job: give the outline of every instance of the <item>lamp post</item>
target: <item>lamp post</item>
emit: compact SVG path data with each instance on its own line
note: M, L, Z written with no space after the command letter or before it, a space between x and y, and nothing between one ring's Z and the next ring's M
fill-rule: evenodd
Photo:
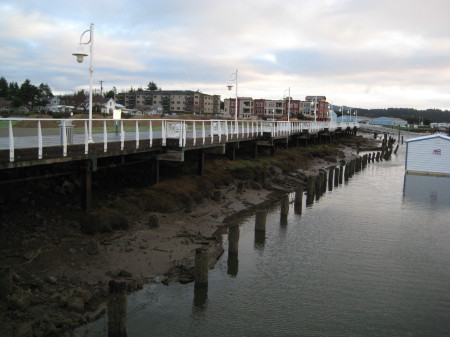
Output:
M287 117L287 121L290 121L290 101L291 97L290 92L290 87L287 89L288 93L288 104ZM286 93L286 90L285 91Z
M342 105L340 110L341 112L341 122L343 123L344 109L344 108Z
M317 120L316 111L317 113L316 109L317 111L317 97L313 97L313 101L311 103L311 107L315 106L314 107L314 122L318 121Z
M92 94L93 72L93 53L94 31L94 24L90 24L90 29L83 32L80 37L79 47L78 47L76 52L71 55L75 55L78 63L82 63L84 57L88 56L83 49L83 45L90 44L90 65L89 69L90 77L89 105L89 119L88 142L93 144L92 131ZM83 36L89 31L89 41L85 42L82 42Z
M351 111L351 106L349 109L349 122L352 122Z
M234 80L235 82L235 94L236 98L235 105L235 133L237 133L238 121L237 123L238 107L238 69L236 69L236 73L231 74L235 76ZM231 91L233 87L233 85L228 85L227 88Z
M357 111L356 109L354 113L356 118L355 122L358 123L357 116Z

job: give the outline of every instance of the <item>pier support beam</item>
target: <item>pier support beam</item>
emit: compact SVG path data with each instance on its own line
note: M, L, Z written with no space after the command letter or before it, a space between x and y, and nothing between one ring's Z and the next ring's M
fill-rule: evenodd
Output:
M258 210L256 211L255 224L255 231L263 231L263 233L266 229L266 225L267 211L263 210Z
M208 258L207 249L202 247L203 248L197 248L195 252L195 268L194 272L195 284L197 286L201 285L203 286L207 286L208 282Z
M198 155L198 162L197 175L202 176L204 175L205 157L205 154L203 150L201 150Z
M82 192L82 208L87 211L91 209L92 203L92 164L91 160L86 160L84 163L83 171L82 176L82 185L83 187Z
M127 335L126 327L127 319L127 286L126 282L120 282L112 280L109 283L108 313L108 337L126 337Z
M152 158L150 162L150 182L151 184L155 184L159 182L160 174L159 170L160 166L159 160L156 158Z

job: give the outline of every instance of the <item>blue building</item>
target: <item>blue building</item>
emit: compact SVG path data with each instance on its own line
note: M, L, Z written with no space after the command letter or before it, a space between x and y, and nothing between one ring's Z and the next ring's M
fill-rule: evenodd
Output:
M379 125L388 126L407 126L407 121L398 118L388 117L377 117L379 118L375 118L369 121L369 124Z

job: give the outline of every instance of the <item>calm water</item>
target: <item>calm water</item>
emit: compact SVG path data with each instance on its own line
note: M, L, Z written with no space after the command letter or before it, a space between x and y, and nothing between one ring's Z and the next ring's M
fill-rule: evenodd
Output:
M243 222L240 228L239 253L237 257L224 254L210 274L208 292L194 292L194 284L169 286L149 285L140 292L129 297L128 336L450 336L450 178L404 176L404 157L401 153L388 162L374 163L352 177L349 182L329 191L310 207L303 206L303 213L297 216L291 208L287 222L280 221L280 208L276 207L268 213L266 238L254 238L254 216ZM79 330L79 335L94 336L106 336L106 317L87 329ZM228 247L226 234L223 246Z

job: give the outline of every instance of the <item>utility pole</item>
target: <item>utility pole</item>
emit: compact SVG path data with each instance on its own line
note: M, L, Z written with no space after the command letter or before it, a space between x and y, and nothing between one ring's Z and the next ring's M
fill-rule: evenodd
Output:
M100 82L101 88L100 87L101 91L100 89L100 94L103 101L103 82L105 81L101 80L98 82Z

